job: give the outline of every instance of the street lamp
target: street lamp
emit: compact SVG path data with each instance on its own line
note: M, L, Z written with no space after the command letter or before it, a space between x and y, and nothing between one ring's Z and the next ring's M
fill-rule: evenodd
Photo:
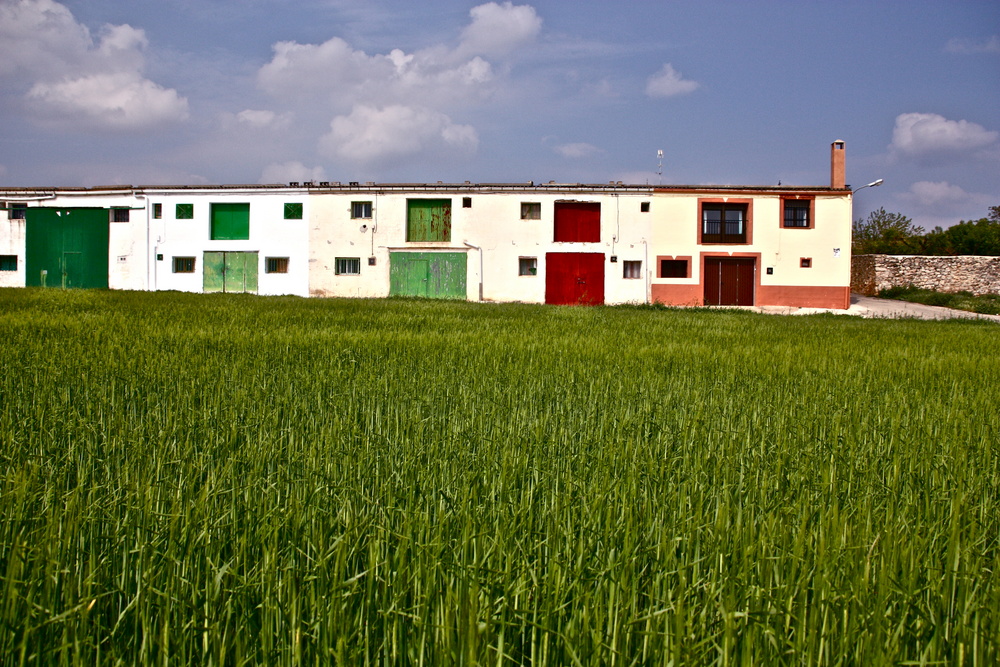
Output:
M856 193L862 189L870 187L877 187L882 185L884 181L881 178L866 185L860 187L852 191L852 195Z

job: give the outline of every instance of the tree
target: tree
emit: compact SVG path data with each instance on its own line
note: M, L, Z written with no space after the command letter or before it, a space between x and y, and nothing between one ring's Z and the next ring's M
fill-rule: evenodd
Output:
M924 233L923 228L912 224L911 219L899 213L890 213L881 208L870 213L868 218L855 220L852 226L852 253L857 254L913 254L920 251L919 239Z

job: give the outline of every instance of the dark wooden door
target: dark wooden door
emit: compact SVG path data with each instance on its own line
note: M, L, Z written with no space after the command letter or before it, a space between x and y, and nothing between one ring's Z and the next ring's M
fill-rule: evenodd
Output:
M546 278L546 303L556 305L598 305L604 303L604 261L605 257L603 253L547 253L545 270Z
M754 305L756 262L755 258L735 258L709 257L705 259L704 298L706 305L732 305L749 306Z

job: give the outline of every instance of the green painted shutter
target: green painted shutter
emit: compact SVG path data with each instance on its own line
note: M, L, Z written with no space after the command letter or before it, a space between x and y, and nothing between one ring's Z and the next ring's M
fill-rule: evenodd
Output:
M249 240L249 203L212 203L211 208L211 240Z
M284 219L294 219L299 220L303 218L303 203L284 203Z
M31 207L25 210L26 286L38 286L80 288L107 288L109 267L109 209L95 208L63 208Z
M451 241L451 199L409 199L407 203L407 232L406 241L411 242L434 241Z
M224 281L225 253L221 252L205 252L203 260L203 290L207 293L224 291Z
M467 255L463 252L392 252L390 256L390 296L410 296L436 298L463 299L467 298Z

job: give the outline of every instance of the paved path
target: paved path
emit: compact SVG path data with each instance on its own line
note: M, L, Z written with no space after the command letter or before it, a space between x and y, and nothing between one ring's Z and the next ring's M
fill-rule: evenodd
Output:
M828 312L836 314L845 314L869 318L885 318L889 319L906 318L937 320L954 318L977 319L985 319L1000 323L1000 315L986 315L948 308L888 299L883 299L852 294L849 310L835 310L811 308L761 307L756 309L764 313L802 315Z

